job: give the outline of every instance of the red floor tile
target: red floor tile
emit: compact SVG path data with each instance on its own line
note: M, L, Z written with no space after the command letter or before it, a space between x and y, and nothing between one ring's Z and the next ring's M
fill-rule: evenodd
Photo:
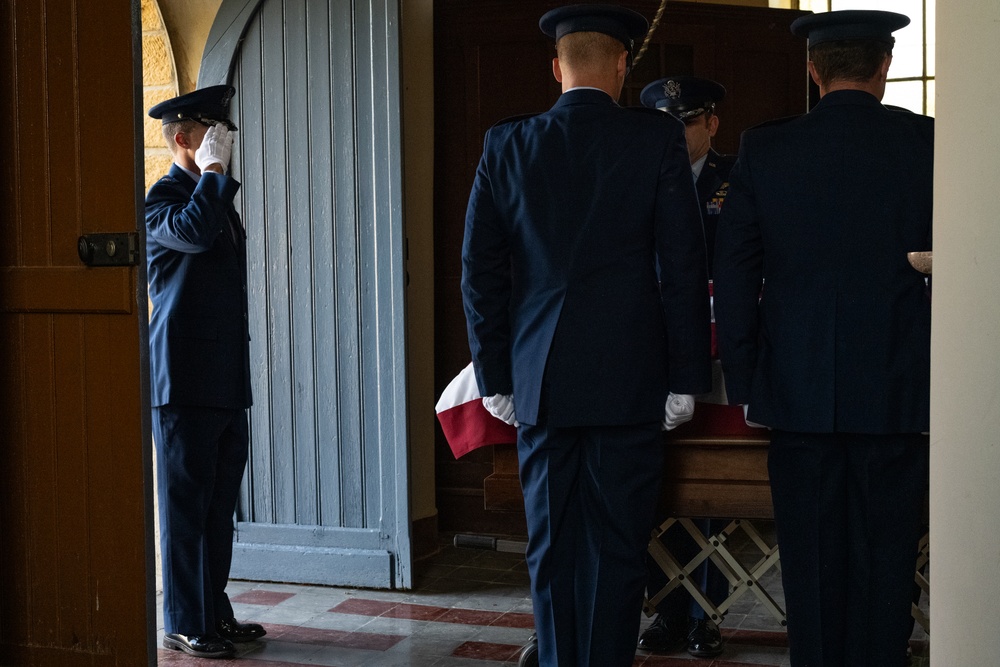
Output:
M329 610L330 612L370 616L374 617L382 615L394 607L399 603L355 598L344 601Z
M734 630L730 631L723 628L722 633L725 640L731 643L748 646L757 646L783 648L788 648L787 632L774 631Z
M505 644L482 642L465 642L457 647L451 654L455 657L503 662L510 661L516 661L522 647Z
M337 630L267 624L268 637L263 641L325 646L331 647L355 648L379 651L385 651L391 648L407 637L406 636L363 632L349 632Z
M528 629L533 628L533 615L524 613L484 611L400 603L389 603L381 601L362 599L349 599L330 609L329 612L361 615L374 617L379 616L424 621L432 621L477 626L493 626Z
M230 599L233 602L270 606L276 605L292 597L295 595L291 593L254 589L240 594Z
M440 622L445 622L465 625L480 626L486 626L491 625L503 615L498 612L453 608L445 611L437 620Z
M445 608L426 605L419 605L403 603L388 603L374 600L358 599L352 599L343 602L330 609L329 612L361 615L375 617L379 616L402 619L429 621L437 620L449 610Z
M530 629L534 629L534 620L532 614L513 612L508 612L501 615L491 624L495 626L513 628Z
M397 603L362 599L350 599L329 610L332 612L449 623L473 626L492 626L527 629L533 628L533 615L528 613L500 612ZM720 660L710 661L683 656L663 656L638 654L632 664L636 667L749 667L755 666L748 663ZM466 642L455 649L454 656L474 659L500 661L516 661L522 647L484 642ZM722 630L727 642L747 646L787 648L787 634L782 631ZM356 636L363 633L343 633ZM759 663L756 667L770 667Z
M442 620L441 618L448 610L444 608L425 605L403 604L399 604L394 607L386 611L382 616L401 619L428 621Z
M681 658L669 656L649 655L636 655L635 659L633 663L633 667L711 667L711 663L704 660L697 660L693 658Z
M179 651L160 649L157 653L157 666L169 665L175 667L204 667L209 663L213 667L220 667L235 666L246 667L250 665L254 667L288 667L292 665L301 665L306 663L265 660L231 659L214 659L207 663L205 659L192 656Z

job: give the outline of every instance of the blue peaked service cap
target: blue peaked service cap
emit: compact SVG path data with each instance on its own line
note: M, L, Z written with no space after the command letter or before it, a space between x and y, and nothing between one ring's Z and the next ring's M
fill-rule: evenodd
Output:
M543 15L538 23L542 32L558 41L565 35L576 32L599 32L610 36L622 42L631 55L633 51L634 40L644 36L648 28L648 22L640 13L618 6L606 4L575 4L552 9Z
M645 86L640 95L640 101L644 106L665 111L677 118L683 120L696 117L714 109L716 103L723 99L727 91L722 85L712 80L691 76L674 76L656 80Z
M192 120L207 125L221 123L225 125L232 131L237 129L229 117L229 103L236 91L232 86L224 85L215 85L193 91L193 92L166 100L150 108L148 115L155 119L161 119L163 124L184 120Z
M909 24L910 20L907 16L893 12L877 10L841 10L804 16L795 20L790 27L794 35L807 38L809 47L825 42L833 41L867 39L881 41L892 45L895 41L891 33Z

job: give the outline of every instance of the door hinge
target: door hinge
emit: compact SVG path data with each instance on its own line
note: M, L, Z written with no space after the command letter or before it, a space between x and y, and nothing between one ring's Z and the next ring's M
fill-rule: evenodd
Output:
M78 240L78 254L82 262L90 267L136 265L139 259L138 246L138 234L134 232L125 233L99 233L83 235Z

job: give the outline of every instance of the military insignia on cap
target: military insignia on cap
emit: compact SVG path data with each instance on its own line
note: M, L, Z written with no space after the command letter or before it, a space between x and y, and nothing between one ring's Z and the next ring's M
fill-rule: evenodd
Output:
M681 87L680 83L672 79L667 81L663 85L663 90L665 95L669 98L675 100L681 96Z

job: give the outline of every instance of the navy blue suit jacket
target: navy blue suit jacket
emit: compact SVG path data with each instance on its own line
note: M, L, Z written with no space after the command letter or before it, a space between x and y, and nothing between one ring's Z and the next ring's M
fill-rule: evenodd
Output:
M908 264L907 252L931 250L933 119L887 108L866 92L846 90L827 93L809 114L745 131L719 223L715 263L715 308L720 350L730 404L749 403L749 420L782 430L805 432L905 433L929 430L930 301L923 276Z
M152 407L168 404L241 409L251 406L247 309L245 233L231 202L241 185L231 177L206 171L197 183L175 164L167 175L155 183L146 195L147 254L149 293L153 308L149 326Z
M469 202L463 248L463 294L471 352L481 394L514 394L516 416L520 422L553 426L621 425L662 420L667 391L695 394L710 390L710 340L705 245L682 124L659 111L623 109L602 90L580 89L565 92L548 112L499 124L488 131Z

